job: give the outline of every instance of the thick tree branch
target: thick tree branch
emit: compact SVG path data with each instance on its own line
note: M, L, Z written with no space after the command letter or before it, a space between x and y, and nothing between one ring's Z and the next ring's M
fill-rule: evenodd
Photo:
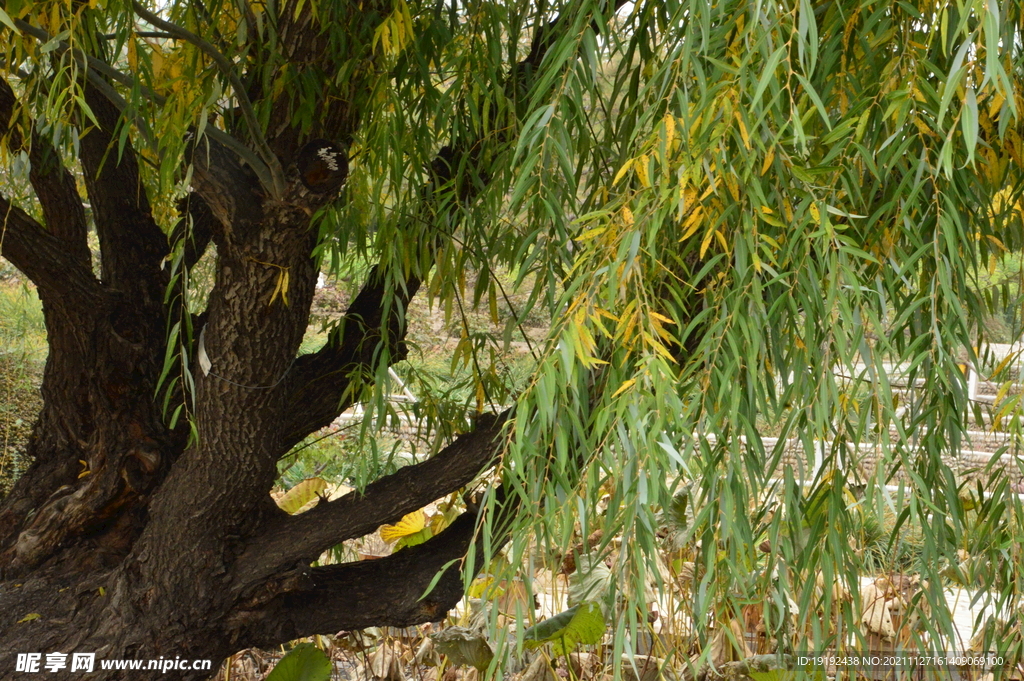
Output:
M466 573L475 571L479 565L465 562L471 542L476 541L481 556L484 545L477 533L479 513L470 509L461 515L446 529L423 544L403 549L385 558L316 568L300 566L265 585L265 598L257 597L237 607L228 620L229 636L249 635L254 645L269 645L302 636L377 626L409 626L442 620L464 595L463 588ZM510 539L513 519L520 506L517 498L509 498L503 489L497 489L497 504L492 507L490 544L492 552L498 550Z
M289 449L307 435L330 424L336 416L351 405L344 398L352 376L371 365L383 334L383 304L387 292L386 277L379 266L372 271L366 283L346 313L341 329L321 351L298 359L286 389L292 393L286 403L296 406L285 418L283 450ZM428 216L455 211L471 202L490 181L484 169L477 167L482 141L462 139L440 149L431 166L433 181L423 188L419 215ZM560 17L538 28L526 59L512 66L504 86L510 97L522 78L529 78L561 34L564 18ZM420 285L420 279L409 278L405 289L394 294L387 333L393 362L402 359L402 342L405 332L398 312L405 309ZM614 0L612 13L622 6L626 0Z
M281 451L287 451L308 434L328 425L351 404L351 399L344 399L354 374L371 366L382 334L385 297L389 289L387 278L377 265L371 271L362 289L351 303L340 325L322 350L297 358L285 389L291 394L287 403L294 406L286 415L282 430L284 439ZM405 281L405 287L393 294L391 315L387 322L387 337L391 344L392 362L403 358L401 344L405 332L397 310L405 309L421 285L418 278Z
M190 145L186 153L193 165L192 187L205 202L215 218L223 226L231 226L232 230L246 232L251 231L263 218L262 204L264 198L258 190L260 183L251 168L241 163L238 156L218 141L215 136L207 135ZM232 238L225 232L225 239Z
M101 287L91 272L69 253L67 245L63 241L47 231L24 211L10 203L5 197L0 196L0 253L29 278L38 287L43 300L52 302L66 299L69 305L77 305L87 309L98 309L104 305L105 297Z
M367 534L383 524L395 522L405 515L463 487L494 463L502 448L501 431L509 416L509 411L498 416L486 415L478 418L475 431L463 435L426 462L406 467L367 486L363 493L353 492L333 502L323 503L302 515L282 517L275 525L263 530L237 561L238 573L234 580L235 588L245 589L299 562L307 564L328 548L346 540Z
M31 166L29 178L42 208L47 230L66 243L70 256L87 268L91 266L89 249L87 243L87 227L84 206L78 192L74 178L65 168L56 149L37 134L33 126L27 143L19 127L9 125L16 109L16 97L10 85L0 78L0 137L8 136L9 146L12 150L22 149L28 153Z
M137 303L161 306L167 275L160 270L167 251L166 236L155 223L132 145L127 143L119 154L116 133L120 111L91 85L86 85L86 100L102 126L81 137L80 155L101 248L101 274L103 282Z
M284 591L268 602L251 608L240 608L227 622L232 638L252 645L272 645L301 636L378 626L407 626L442 620L463 596L462 561L472 540L476 524L476 513L465 513L443 532L421 545L404 549L383 559L297 570L275 586ZM445 571L428 595L427 589L440 570Z

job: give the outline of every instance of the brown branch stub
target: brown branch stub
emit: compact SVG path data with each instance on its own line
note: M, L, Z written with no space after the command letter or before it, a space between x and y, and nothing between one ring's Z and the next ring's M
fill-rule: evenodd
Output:
M353 492L333 502L323 503L302 515L282 517L253 541L238 561L235 587L240 593L253 588L268 577L298 563L311 561L328 548L349 539L365 535L467 485L497 460L503 445L502 431L510 416L510 411L499 415L486 415L476 420L476 430L462 435L432 458L422 463L406 467L367 486L363 493Z

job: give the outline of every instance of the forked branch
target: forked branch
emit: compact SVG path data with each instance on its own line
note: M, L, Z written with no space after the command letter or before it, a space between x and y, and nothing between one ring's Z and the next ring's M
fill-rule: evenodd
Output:
M396 522L405 515L465 486L494 463L503 448L502 430L509 417L509 411L499 415L485 415L478 418L473 432L462 435L432 458L422 463L405 467L369 485L362 493L353 492L333 502L323 503L301 515L283 517L254 540L239 559L235 587L241 592L298 563L308 564L325 550L343 541L368 534L383 524Z
M442 620L463 596L462 563L473 537L477 518L475 513L464 513L447 529L423 544L401 550L385 558L295 571L283 592L253 610L240 610L229 621L232 636L253 645L269 645L303 636L384 625L407 626ZM443 569L443 573L428 593L428 588Z
M91 310L101 309L105 302L103 290L91 271L82 266L69 252L65 243L47 230L24 211L0 195L0 255L7 259L33 282L39 288L40 296L50 303L64 299L68 304Z

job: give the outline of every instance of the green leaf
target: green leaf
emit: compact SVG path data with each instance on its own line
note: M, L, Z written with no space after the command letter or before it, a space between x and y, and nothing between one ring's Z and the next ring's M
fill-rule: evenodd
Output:
M771 55L765 64L753 96L751 101L757 104L772 78L775 76L775 70L786 50L786 45L782 45Z
M452 663L457 666L471 666L481 671L486 670L494 657L494 649L482 634L467 628L455 626L446 628L430 635L434 642L438 652L447 656Z
M333 665L325 653L311 643L300 643L287 653L278 663L266 678L266 681L329 681L333 670Z
M978 134L978 112L976 94L973 87L968 87L966 93L964 105L961 116L961 123L969 162L973 165Z
M825 107L817 92L809 80L799 73L793 73L802 85L805 91L820 115L827 128L831 131L832 125Z
M581 555L577 559L577 569L569 577L568 604L573 605L588 602L604 603L612 586L612 576L611 571L595 553Z
M605 621L598 603L589 602L579 604L531 627L524 632L524 645L528 648L535 648L550 642L557 655L567 654L580 645L593 645L600 642L605 630Z
M21 34L20 30L16 27L10 16L0 7L0 22L8 27L17 35Z
M396 551L406 547L416 546L425 542L434 536L433 530L429 527L425 527L417 532L401 537L394 545L393 550Z

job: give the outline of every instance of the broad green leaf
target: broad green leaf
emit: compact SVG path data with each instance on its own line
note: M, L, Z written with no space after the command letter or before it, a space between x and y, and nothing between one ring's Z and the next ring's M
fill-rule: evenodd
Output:
M333 670L333 664L324 652L310 643L300 643L290 650L277 664L266 677L266 681L329 681Z
M577 569L569 577L568 604L572 605L590 602L605 603L612 586L612 576L611 571L602 559L593 553L580 555L577 559Z
M598 603L589 602L579 604L531 627L524 632L524 645L530 649L551 642L557 655L563 655L573 651L579 645L593 645L600 642L605 632L605 621Z
M434 642L438 652L447 656L455 666L471 666L481 671L487 670L494 656L494 650L483 633L458 626L446 628L430 635Z
M418 532L400 537L395 543L393 549L396 551L402 548L414 546L421 544L433 537L435 533L431 527L425 527Z

